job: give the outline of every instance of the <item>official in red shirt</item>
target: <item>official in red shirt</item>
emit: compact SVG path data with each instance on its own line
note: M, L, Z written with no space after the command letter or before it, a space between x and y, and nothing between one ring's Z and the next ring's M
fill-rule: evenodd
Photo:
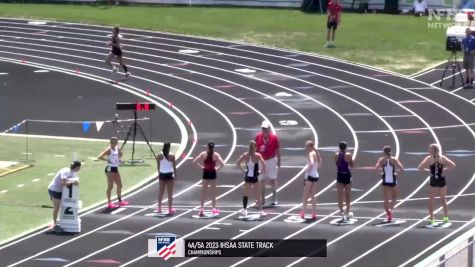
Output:
M340 23L342 7L339 3L339 0L330 0L328 4L327 11L328 15L327 20L327 43L326 41L325 47L334 47L335 45L334 46L335 33L337 28Z
M275 134L271 132L271 126L269 121L264 121L261 126L262 132L257 135L255 139L257 146L257 150L263 157L266 163L267 168L263 178L261 181L261 193L263 204L265 201L265 190L266 182L270 183L273 193L273 200L272 205L277 205L276 187L277 187L276 182L278 173L278 169L281 165L281 157L279 139Z

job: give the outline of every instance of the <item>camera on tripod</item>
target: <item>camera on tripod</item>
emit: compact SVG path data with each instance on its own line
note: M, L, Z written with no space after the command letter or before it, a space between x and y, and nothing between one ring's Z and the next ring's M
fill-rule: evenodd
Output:
M446 50L449 51L454 52L461 51L462 49L461 43L457 38L453 36L448 36L446 40Z

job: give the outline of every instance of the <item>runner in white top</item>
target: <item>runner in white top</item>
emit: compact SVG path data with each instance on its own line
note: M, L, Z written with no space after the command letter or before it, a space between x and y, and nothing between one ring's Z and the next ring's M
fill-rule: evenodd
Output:
M176 174L176 160L174 155L170 153L170 148L171 146L169 142L163 144L162 152L157 156L157 167L159 171L159 183L158 206L157 213L161 213L162 201L165 190L165 188L167 189L168 201L168 214L173 215L176 210L172 207L173 197L173 193L174 181L177 179Z
M387 222L391 222L393 216L392 212L396 203L398 190L397 185L397 172L396 167L399 167L400 171L404 170L402 163L396 158L391 156L391 147L386 145L383 149L384 156L379 158L374 168L381 174L382 181L382 185L384 201L384 208L386 212L387 216Z
M303 202L303 208L300 213L300 217L304 220L308 201L310 199L312 206L312 220L316 220L316 201L315 192L317 188L317 183L319 178L318 169L322 162L321 157L319 153L315 148L315 143L310 140L306 141L305 145L307 153L307 169L305 175L304 183Z
M247 217L247 211L248 197L251 193L251 189L255 195L257 204L260 211L260 218L267 215L263 210L263 205L261 199L261 184L258 177L260 173L265 174L267 167L266 163L261 154L256 152L256 142L252 140L249 144L249 148L248 152L243 153L239 158L236 164L239 169L245 173L244 184L243 209L243 215ZM245 169L241 166L243 162L247 165Z
M120 164L120 160L123 155L121 150L118 146L118 141L117 137L110 137L110 146L103 151L98 157L99 160L107 161L107 164L105 170L106 175L108 184L106 193L108 201L108 208L111 209L116 208L119 206L125 206L129 204L128 202L122 200L121 192L122 186L122 180L118 168ZM111 192L113 187L114 182L116 185L116 189L118 200L118 205L112 203L111 198Z
M50 183L48 187L48 191L53 205L53 221L54 229L59 231L60 229L59 225L57 225L57 217L60 205L62 194L62 187L66 185L77 184L79 183L77 181L73 182L67 182L68 178L72 178L77 177L77 173L80 169L81 165L81 161L74 161L69 168L64 168L59 171L54 177Z

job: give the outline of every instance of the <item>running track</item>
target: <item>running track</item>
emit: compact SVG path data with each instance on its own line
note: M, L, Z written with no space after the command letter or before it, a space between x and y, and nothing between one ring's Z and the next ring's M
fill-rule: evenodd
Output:
M435 80L419 80L372 68L308 54L216 40L153 32L123 29L125 58L134 77L117 85L155 101L177 116L176 125L186 125L175 133L187 137L182 144L184 155L180 161L179 176L181 181L177 183L175 203L180 208L175 216L166 218L147 217L156 204L157 185L153 182L126 197L134 205L117 214L106 214L103 205L82 214L83 232L75 236L44 235L44 229L0 246L1 266L101 266L100 259L119 266L206 266L211 263L217 266L389 266L412 265L474 225L472 215L475 172L473 165L475 146L474 104L470 96L437 88L431 85ZM42 25L31 25L24 20L0 19L0 60L32 65L103 82L111 79L110 71L102 62L108 50L104 45L111 30L103 27L53 22ZM188 258L164 260L146 257L146 241L158 232L170 232L187 238L315 238L328 240L328 258ZM265 220L258 222L242 222L237 220L242 193L242 175L232 166L257 131L262 119L268 119L281 139L284 167L280 170L279 207L266 209L269 214ZM439 143L444 153L452 156L458 167L448 177L448 190L452 228L444 230L426 230L427 177L413 170L425 154L430 143ZM221 153L229 164L221 173L219 183L231 187L220 187L218 191L222 214L218 220L199 220L190 218L195 214L199 196L199 172L190 162L188 155L196 155L210 139L215 140ZM408 221L402 226L388 228L374 227L383 217L379 177L368 167L373 165L384 145L391 145L408 170L400 180L400 200L394 216ZM354 226L338 227L328 224L337 214L331 157L339 140L347 140L355 155L358 168L354 172L353 211L359 220ZM304 157L303 143L308 139L315 139L322 153L324 164L320 170L318 220L309 224L285 224L284 219L300 211ZM66 261L40 261L46 258L60 258ZM247 74L236 69L251 69ZM118 89L111 85L111 95Z

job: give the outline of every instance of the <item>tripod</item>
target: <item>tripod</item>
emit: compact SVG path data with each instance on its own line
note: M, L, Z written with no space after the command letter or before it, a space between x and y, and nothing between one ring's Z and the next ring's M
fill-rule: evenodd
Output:
M450 66L452 70L452 87L450 88L455 88L455 79L457 72L458 72L462 86L464 84L462 75L460 65L457 58L457 52L456 50L452 50L450 55L447 61L442 77L440 82L439 87L442 87L443 82L447 71L449 67Z
M137 112L138 111L134 110L134 120L133 124L129 127L126 137L123 144L122 143L121 150L125 146L128 140L132 137L132 156L131 160L128 161L133 165L136 163L142 163L145 161L141 160L134 160L135 148L135 144L137 132L137 129L141 135L150 149L155 159L156 155L153 150L141 126L137 121Z

